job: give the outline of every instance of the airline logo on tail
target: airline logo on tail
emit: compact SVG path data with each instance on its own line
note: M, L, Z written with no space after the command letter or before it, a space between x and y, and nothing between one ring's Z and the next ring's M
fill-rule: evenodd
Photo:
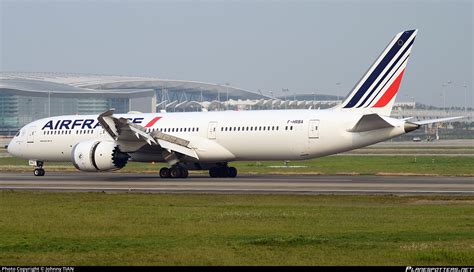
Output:
M369 108L384 108L394 99L398 90L417 32L417 30L410 30L397 34L372 66L364 76L358 83L342 105L342 108L346 109Z

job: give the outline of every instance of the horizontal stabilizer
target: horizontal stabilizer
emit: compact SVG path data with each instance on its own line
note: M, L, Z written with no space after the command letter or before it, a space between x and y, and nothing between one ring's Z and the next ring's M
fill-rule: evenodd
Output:
M444 122L452 120L464 118L464 116L459 116L455 117L451 117L435 119L426 120L418 121L413 121L412 123L419 125L424 125L434 123Z
M352 129L348 130L350 132L362 132L374 130L378 129L394 127L393 125L388 122L383 118L377 114L366 114L368 115L363 115L362 117Z

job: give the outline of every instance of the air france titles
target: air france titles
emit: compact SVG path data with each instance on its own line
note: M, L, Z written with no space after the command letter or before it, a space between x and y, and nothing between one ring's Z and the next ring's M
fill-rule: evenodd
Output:
M48 129L51 130L60 130L67 129L65 130L84 129L96 129L97 127L101 127L100 123L95 119L77 119L73 120L67 119L62 120L60 119L58 120L49 120L42 128L42 130ZM144 118L128 118L132 123L137 124L141 124Z

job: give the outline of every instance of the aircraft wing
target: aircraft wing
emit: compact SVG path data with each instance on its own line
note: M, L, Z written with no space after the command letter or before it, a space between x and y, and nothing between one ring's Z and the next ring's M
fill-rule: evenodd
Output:
M158 145L164 149L180 153L194 158L199 159L195 151L190 145L190 141L174 136L157 131L148 133L144 127L133 123L129 120L125 118L118 118L112 115L114 110L109 110L99 115L98 120L104 129L114 140L118 142L122 152L132 152L136 151L146 144L151 145Z
M455 117L449 117L436 119L424 120L418 121L414 121L410 122L419 125L424 125L434 123L443 122L451 120L460 119L465 117L463 116L459 116Z

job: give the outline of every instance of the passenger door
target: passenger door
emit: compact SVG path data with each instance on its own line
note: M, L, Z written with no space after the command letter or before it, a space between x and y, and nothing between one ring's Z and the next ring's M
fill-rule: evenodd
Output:
M36 130L36 126L32 126L28 128L27 135L27 144L33 144L34 142Z
M211 139L216 139L217 129L217 122L215 121L211 121L210 123L209 121L208 130L208 138Z
M318 120L312 119L314 120L309 120L309 126L308 135L309 139L319 139L319 125L320 121Z

